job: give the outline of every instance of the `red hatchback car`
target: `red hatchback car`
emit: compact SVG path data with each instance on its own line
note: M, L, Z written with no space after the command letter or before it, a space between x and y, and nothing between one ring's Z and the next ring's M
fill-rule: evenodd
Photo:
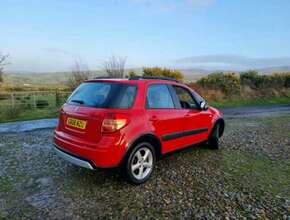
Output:
M139 184L148 180L152 173L156 160L166 153L199 143L203 142L213 149L218 149L218 140L222 136L225 125L221 112L214 108L208 106L204 99L194 91L181 82L172 79L153 77L134 77L129 79L102 79L90 80L83 83L75 90L61 109L59 121L54 133L54 139L55 149L58 155L76 165L90 169L114 167L119 166L129 181L135 184Z

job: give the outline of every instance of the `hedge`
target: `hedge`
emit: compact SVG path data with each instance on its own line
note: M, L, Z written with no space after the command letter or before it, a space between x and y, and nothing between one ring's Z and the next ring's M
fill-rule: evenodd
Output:
M289 89L290 85L290 73L275 73L271 75L260 75L255 71L249 71L247 72L241 73L240 76L241 85L245 86L249 86L252 89L258 90L261 89L280 89L284 87Z
M205 89L214 90L218 90L224 93L225 95L230 96L237 95L241 93L241 88L249 87L251 89L255 91L265 91L273 89L278 91L283 89L290 88L290 73L275 73L271 75L260 75L255 71L248 71L240 74L232 73L227 73L219 72L210 74L202 78L197 81L197 85Z
M238 74L234 73L229 73L217 72L208 75L204 77L197 81L197 84L203 88L211 89L215 90L219 90L226 94L228 96L239 95L240 93L240 79Z

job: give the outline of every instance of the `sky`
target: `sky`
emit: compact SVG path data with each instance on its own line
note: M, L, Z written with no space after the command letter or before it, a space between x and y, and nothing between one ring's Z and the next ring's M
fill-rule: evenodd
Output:
M127 58L127 67L161 66L175 68L216 68L243 69L290 65L290 0L141 0L51 0L47 1L33 0L1 0L0 27L0 53L10 55L10 64L6 69L10 71L50 72L57 71L67 71L71 69L75 60L80 60L91 69L99 69L111 55Z

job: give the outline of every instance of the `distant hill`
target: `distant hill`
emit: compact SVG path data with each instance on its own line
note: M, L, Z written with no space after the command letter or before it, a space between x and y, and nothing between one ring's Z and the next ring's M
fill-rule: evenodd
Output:
M64 85L67 80L70 76L71 72L59 72L37 73L25 72L10 72L6 73L4 79L6 83L17 85L29 84L46 85ZM241 72L236 70L212 70L193 68L180 68L179 70L183 73L187 80L196 80L210 73L215 72ZM272 67L256 69L260 74L271 74L277 72L290 72L290 66L280 66L276 67ZM97 70L95 71L91 71L93 77L95 76L99 76L103 75L103 71ZM133 68L131 69L127 69L126 72L133 70L138 74L142 74L142 68Z
M49 85L64 85L69 78L71 74L71 72L44 72L40 73L22 72L9 72L4 75L4 81L10 84L18 85L25 84ZM102 72L100 71L91 71L92 76L99 76Z
M188 80L196 80L208 74L215 72L236 72L238 73L243 72L245 71L237 70L221 69L211 70L201 69L190 68L186 69L180 69L180 70L185 76ZM290 72L290 66L280 66L276 67L268 67L266 68L252 69L258 72L260 74L264 74L269 75L267 74L286 72Z
M260 73L267 74L271 74L277 72L290 72L290 66L280 66L276 67L271 67L258 69L256 70Z

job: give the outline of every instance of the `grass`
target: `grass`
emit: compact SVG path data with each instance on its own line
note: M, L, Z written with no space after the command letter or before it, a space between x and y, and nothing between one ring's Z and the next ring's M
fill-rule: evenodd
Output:
M0 193L4 193L12 190L13 188L13 184L11 178L5 177L1 177L0 180L1 190L0 188Z
M290 197L290 192L289 188L290 184L290 180L289 176L290 172L290 166L289 161L275 161L262 157L245 152L231 151L224 152L221 160L219 161L221 169L226 172L226 176L230 182L232 182L234 187L240 188L247 188L252 189L253 192L257 191L257 189L261 189L272 193L275 195L279 195L282 197Z
M51 105L44 109L32 109L34 108L24 110L20 108L21 109L4 109L3 106L0 115L0 122L10 122L28 120L47 118L53 118L58 116L58 108L53 106L55 101L53 95L45 95L47 96L38 95L39 99L45 100ZM232 99L216 100L209 100L209 104L215 107L219 108L232 107L236 107L250 105L259 105L282 104L290 104L290 97L284 96L279 96L277 97L269 97L249 98L237 97Z
M60 106L64 103L69 93L57 93L54 91L51 92L47 91L45 92L38 92L34 93L32 92L18 93L14 93L14 99L12 99L11 93L1 94L0 99L0 122L8 122L37 119L57 117L59 110Z
M27 110L20 113L15 117L9 117L0 114L0 123L3 122L11 122L20 121L31 120L47 118L53 118L58 117L59 114L58 109L35 109L37 110L31 109L33 110Z
M261 105L286 104L290 104L290 97L284 96L279 96L275 97L260 97L250 98L238 97L230 99L216 100L209 100L209 104L215 107L220 108L231 107L235 107L251 105Z

